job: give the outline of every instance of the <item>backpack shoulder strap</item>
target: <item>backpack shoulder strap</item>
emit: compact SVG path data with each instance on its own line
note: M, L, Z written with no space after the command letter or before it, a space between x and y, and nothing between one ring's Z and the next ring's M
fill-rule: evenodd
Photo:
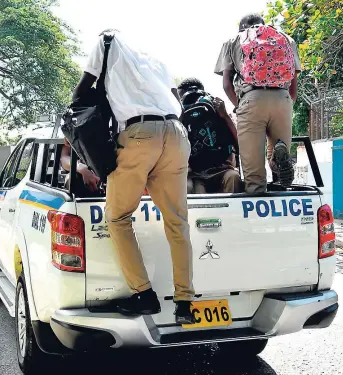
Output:
M97 83L97 90L105 91L105 80L107 69L107 64L109 51L112 41L114 37L114 33L106 32L104 34L104 38L103 38L105 50L104 51L104 57L103 62L102 71Z

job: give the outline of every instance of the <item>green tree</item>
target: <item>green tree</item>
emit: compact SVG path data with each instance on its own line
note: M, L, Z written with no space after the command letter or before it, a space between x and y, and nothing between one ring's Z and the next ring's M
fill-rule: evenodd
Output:
M80 53L78 40L74 31L61 20L52 13L52 6L56 5L56 0L0 0L0 125L4 125L10 128L24 126L33 121L38 114L60 111L69 102L72 89L77 83L80 73L78 65L72 61L73 57Z
M309 112L307 108L312 101L325 98L329 90L336 89L342 87L343 77L343 5L341 0L279 0L268 3L268 11L266 17L270 23L281 26L284 31L295 39L299 46L299 51L302 63L303 71L299 78L299 102L295 108L295 134L298 130L304 132L309 121ZM343 98L343 92L341 98L337 96L337 105Z
M1 129L0 136L0 146L4 146L13 145L17 144L21 137L21 135L15 136L14 137L9 135L8 131L6 131L3 129Z
M341 109L333 118L330 123L330 133L332 137L338 137L343 136L343 110Z

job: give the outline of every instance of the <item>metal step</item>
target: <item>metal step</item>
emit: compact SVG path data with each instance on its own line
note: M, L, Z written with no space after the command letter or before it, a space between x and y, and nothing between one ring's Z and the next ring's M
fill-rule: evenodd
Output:
M3 302L9 313L11 317L15 317L15 288L8 280L4 273L0 271L0 298Z

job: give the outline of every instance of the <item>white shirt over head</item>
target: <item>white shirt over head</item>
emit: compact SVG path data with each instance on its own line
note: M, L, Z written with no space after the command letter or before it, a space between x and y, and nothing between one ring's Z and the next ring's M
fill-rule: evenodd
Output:
M124 122L133 117L144 115L154 115L165 116L169 114L173 114L180 118L181 112L181 105L171 91L172 88L177 88L165 65L161 62L145 53L138 50L125 42L120 32L115 31L108 56L107 71L105 79L105 86L109 102L113 112L118 122ZM104 51L103 35L91 53L85 71L99 78L102 70Z

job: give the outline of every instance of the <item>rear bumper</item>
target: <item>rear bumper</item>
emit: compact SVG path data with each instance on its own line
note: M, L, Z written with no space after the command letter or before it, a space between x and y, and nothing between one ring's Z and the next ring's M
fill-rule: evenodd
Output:
M149 316L143 317L127 318L117 313L105 312L91 312L87 309L63 310L56 311L51 319L50 325L60 342L67 348L77 350L86 350L125 347L159 347L217 342L268 338L274 336L296 332L306 328L324 328L330 325L336 315L338 307L338 297L335 291L331 290L322 292L265 296L254 317L247 320L234 322L231 326L217 329L208 329L186 330L179 326L158 327Z

